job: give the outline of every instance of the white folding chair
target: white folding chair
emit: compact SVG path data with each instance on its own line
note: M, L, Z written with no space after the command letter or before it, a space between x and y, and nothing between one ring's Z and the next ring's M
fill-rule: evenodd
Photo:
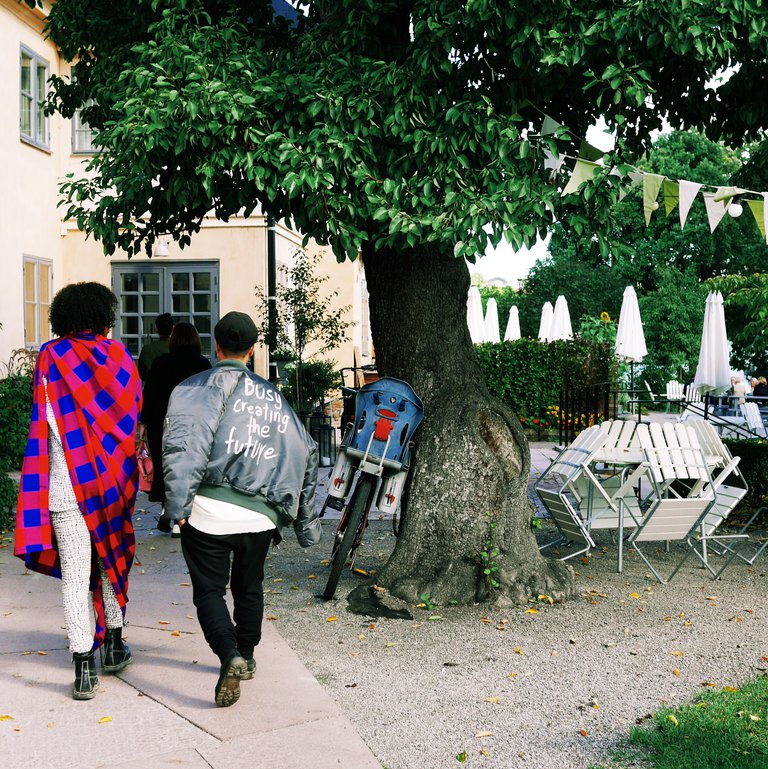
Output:
M695 483L702 478L711 484L711 480L704 455L700 449L683 450L666 447L658 447L644 450L650 478L654 485L655 493L648 508L636 522L636 526L627 537L627 542L638 554L659 582L666 584L677 572L695 549L691 537L701 537L699 526L717 498L716 490L712 489L712 497L695 496L691 497L668 496L666 492L675 480ZM685 542L685 554L668 577L664 580L650 560L646 542L671 542Z
M748 485L744 476L738 468L740 457L734 457L711 423L703 420L696 420L689 424L697 432L709 466L715 465L712 471L713 484L717 491L717 500L705 518L703 532L712 540L718 528L725 522L735 508L748 493ZM739 547L735 556L751 566L768 545L768 539L747 554L744 547ZM735 533L742 538L748 537L748 530L765 508L761 506ZM705 539L702 544L701 551L697 553L711 573L715 574L707 563L708 552L707 545L709 540ZM722 555L733 550L724 540L718 543L722 548L709 548ZM711 458L716 458L715 463L711 462ZM728 563L719 570L721 573Z
M595 426L581 432L571 444L558 454L536 484L534 490L557 527L561 537L540 547L540 550L562 543L570 542L582 547L578 550L560 559L566 560L586 552L595 545L577 509L582 503L582 498L577 482L581 476L591 474L589 463L593 455L603 444L606 438L605 433Z
M768 437L766 434L766 428L761 415L758 404L754 402L746 402L740 405L741 412L751 432L756 434L761 437Z

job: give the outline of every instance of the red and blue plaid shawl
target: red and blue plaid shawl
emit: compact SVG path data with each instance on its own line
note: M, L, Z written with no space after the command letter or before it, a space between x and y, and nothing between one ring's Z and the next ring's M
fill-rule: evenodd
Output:
M100 335L80 334L54 340L41 347L35 372L32 418L22 469L15 534L15 555L23 559L29 569L61 578L61 567L49 514L49 466L45 387L43 379L47 380L48 395L57 423L72 483L79 506L90 532L96 556L101 559L124 614L127 601L128 575L134 558L135 540L131 517L136 498L138 478L135 442L137 420L141 405L141 390L137 369L130 355L121 343ZM105 630L104 611L99 571L95 559L91 568L91 585L96 613L95 649L102 642Z

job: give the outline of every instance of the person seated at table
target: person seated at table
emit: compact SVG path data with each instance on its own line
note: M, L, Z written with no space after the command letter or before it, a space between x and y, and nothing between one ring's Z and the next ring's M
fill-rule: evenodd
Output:
M756 384L753 385L753 390L752 395L756 397L763 398L768 397L768 382L763 375L756 380Z
M744 404L746 400L746 395L751 394L748 385L744 382L740 376L734 376L732 379L732 393L734 396L738 396L738 404Z

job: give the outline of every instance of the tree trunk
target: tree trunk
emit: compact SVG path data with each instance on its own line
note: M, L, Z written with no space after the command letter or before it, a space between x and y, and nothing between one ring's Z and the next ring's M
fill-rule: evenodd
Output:
M410 477L405 524L392 556L376 581L402 599L416 603L424 593L436 604L465 603L489 599L502 604L521 604L543 592L559 600L573 593L573 572L559 561L546 560L540 555L530 525L533 508L526 495L531 461L527 442L516 414L489 394L474 351L465 318L470 275L464 261L432 248L402 252L362 249L370 302L370 317L379 374L407 380L424 401L425 413Z

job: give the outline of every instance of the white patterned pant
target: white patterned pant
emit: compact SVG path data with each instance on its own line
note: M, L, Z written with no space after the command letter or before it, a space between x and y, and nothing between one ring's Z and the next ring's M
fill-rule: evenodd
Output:
M62 573L62 591L65 625L70 644L70 650L74 653L83 653L91 650L93 643L93 633L91 626L93 607L89 591L92 546L90 534L79 508L60 511L51 511L51 520L57 541ZM123 616L112 586L99 558L99 567L101 576L107 628L114 629L123 627Z

